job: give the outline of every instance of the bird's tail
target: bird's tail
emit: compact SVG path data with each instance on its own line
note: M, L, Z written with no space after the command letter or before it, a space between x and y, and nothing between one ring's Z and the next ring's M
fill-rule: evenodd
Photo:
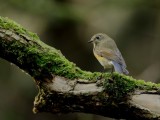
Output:
M114 61L112 61L114 68L115 72L122 73L123 74L127 74L125 75L129 74L128 70L123 66L118 63Z

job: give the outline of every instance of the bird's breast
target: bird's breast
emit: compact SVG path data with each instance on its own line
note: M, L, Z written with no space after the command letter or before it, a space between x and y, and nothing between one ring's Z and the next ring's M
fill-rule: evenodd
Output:
M104 68L111 68L112 64L112 61L111 61L104 57L99 55L94 52L94 55L96 58Z

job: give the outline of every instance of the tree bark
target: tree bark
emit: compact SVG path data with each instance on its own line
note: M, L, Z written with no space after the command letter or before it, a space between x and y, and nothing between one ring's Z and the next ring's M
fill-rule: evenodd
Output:
M107 73L94 72L94 73L82 70L73 63L69 61L64 57L60 51L41 42L37 35L32 33L25 29L21 26L13 21L6 18L0 17L0 57L16 65L21 69L22 69L33 77L37 86L39 90L38 94L35 98L33 111L34 113L43 112L62 113L75 112L79 112L95 114L120 119L132 119L151 120L155 119L156 120L160 119L160 84L157 84L149 82L145 82L142 80L137 80L131 77L116 73L111 74Z

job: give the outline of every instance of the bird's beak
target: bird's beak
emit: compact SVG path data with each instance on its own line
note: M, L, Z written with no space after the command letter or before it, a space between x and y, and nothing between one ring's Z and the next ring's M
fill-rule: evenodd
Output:
M92 43L94 41L92 39L88 41L88 43Z

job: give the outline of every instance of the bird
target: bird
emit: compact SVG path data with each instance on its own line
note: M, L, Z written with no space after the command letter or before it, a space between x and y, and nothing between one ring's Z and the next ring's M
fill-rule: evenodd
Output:
M110 69L111 71L112 74L113 72L113 71L117 72L121 74L125 74L125 75L129 74L128 70L125 68L127 67L125 62L120 51L119 50L114 40L104 33L98 33L94 35L93 35L89 41L87 42L92 43L93 43L93 53L96 58L104 68L105 69Z

